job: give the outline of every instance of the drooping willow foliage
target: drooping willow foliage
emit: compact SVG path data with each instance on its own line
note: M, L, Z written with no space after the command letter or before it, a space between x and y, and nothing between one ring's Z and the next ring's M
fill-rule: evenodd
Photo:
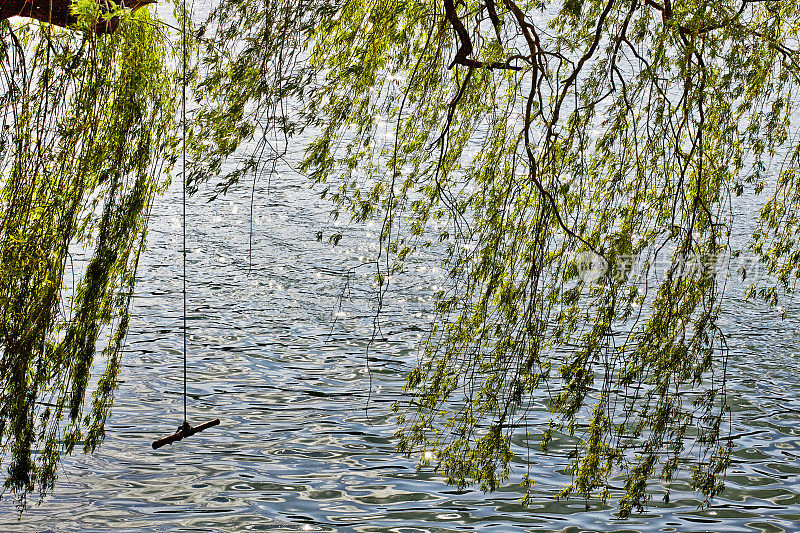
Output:
M60 457L77 446L91 452L104 438L104 423L112 405L138 258L144 242L147 217L154 195L164 187L176 149L174 80L164 60L170 50L160 27L143 10L125 18L113 35L98 36L89 31L92 20L78 17L77 28L68 30L23 19L0 22L0 273L0 466L5 474L4 491L13 494L24 509L28 493L36 491L43 495L53 488Z
M204 29L206 64L200 64L201 94L216 105L199 111L198 124L208 142L198 145L198 153L233 154L244 146L270 147L270 141L312 125L303 170L353 219L383 221L377 276L383 294L391 278L422 247L441 251L449 282L436 298L436 316L406 388L407 399L399 405L399 449L412 455L425 450L451 483L495 489L509 476L514 436L570 452L572 481L560 495L609 498L615 482L622 516L643 507L659 479L668 496L670 483L685 470L693 487L709 498L721 491L730 451L725 332L720 325L730 256L756 253L772 275L750 293L773 304L798 275L798 145L792 123L798 74L798 5L791 1L566 0L562 2L499 0L368 0L260 2L243 0L221 3ZM735 239L734 207L743 205L759 217L753 238ZM223 189L257 166L258 155L217 183ZM207 175L199 166L193 177L199 182L217 174L218 164ZM527 492L535 480L522 476ZM532 417L546 408L550 416Z
M665 488L685 470L694 488L709 498L720 492L729 454L725 332L720 324L728 278L713 269L724 257L753 253L771 275L750 293L773 304L798 275L798 145L792 121L798 66L798 8L793 1L613 0L517 1L235 0L219 3L193 33L196 56L189 146L193 187L211 179L222 193L243 177L270 169L297 133L308 143L302 168L341 212L358 221L381 220L380 253L375 262L380 300L397 272L423 248L440 254L449 282L436 296L435 317L398 409L400 451L430 457L452 484L495 489L508 478L519 445L555 449L570 456L572 480L560 496L619 498L621 515L643 508L659 479ZM91 449L99 440L111 398L135 264L149 200L159 184L160 165L174 153L174 105L160 31L136 16L110 36L100 37L42 27L3 26L3 150L2 431L7 487L18 493L52 487L58 456L82 441ZM93 408L84 418L82 407L97 336L111 330ZM75 290L64 287L72 246L92 247L89 263ZM743 201L759 220L752 238L739 240L734 210ZM527 492L535 479L521 478Z

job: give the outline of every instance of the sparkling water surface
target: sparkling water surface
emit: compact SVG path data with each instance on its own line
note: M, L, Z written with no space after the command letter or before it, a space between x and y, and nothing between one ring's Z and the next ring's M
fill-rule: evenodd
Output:
M527 509L518 504L521 495L513 483L495 493L457 490L394 451L392 436L395 429L388 408L399 396L404 374L417 358L416 348L439 275L435 261L423 259L395 282L373 343L374 268L363 264L375 250L377 227L333 226L327 208L301 177L287 173L255 185L251 254L249 185L209 204L201 194L189 200L189 418L194 424L219 417L221 425L154 452L150 442L173 432L182 418L180 187L176 184L156 202L151 219L148 249L142 258L120 383L104 444L94 455L65 458L54 493L19 517L10 497L0 501L0 531L474 531L800 531L800 378L796 313L781 321L774 311L732 300L727 321L730 348L728 392L732 405L735 448L724 494L702 510L697 495L678 484L668 504L656 499L644 514L618 521L612 506L579 499L557 502L553 496L566 481L564 457L535 455L530 458L536 498ZM326 238L337 230L345 235L334 249ZM521 455L511 481L524 472Z

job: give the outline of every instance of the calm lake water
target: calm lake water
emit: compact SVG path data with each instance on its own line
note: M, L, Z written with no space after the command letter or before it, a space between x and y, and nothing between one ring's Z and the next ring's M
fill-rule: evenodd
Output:
M494 494L456 490L431 473L416 471L414 462L395 453L391 438L394 428L387 409L398 396L404 373L416 358L415 348L438 275L433 262L418 264L396 283L381 323L381 339L370 348L369 366L365 357L374 308L371 266L353 269L374 251L375 228L341 227L345 237L335 249L314 235L322 229L327 237L334 230L324 205L300 177L286 174L256 185L251 262L249 255L249 191L246 187L210 204L199 196L189 201L190 420L195 423L219 417L222 425L155 452L150 442L174 431L181 420L180 190L175 184L153 209L148 249L143 258L119 390L103 447L93 456L76 455L65 460L54 493L19 519L9 499L0 502L0 531L216 531L517 531L800 531L800 379L796 311L781 322L774 312L732 300L728 328L731 349L728 388L734 412L735 451L725 493L702 511L694 493L676 488L668 505L656 500L645 514L622 521L614 519L612 507L581 500L555 502L553 495L567 479L563 475L564 459L558 456L532 456L536 498L528 509L517 504L520 494L513 485Z

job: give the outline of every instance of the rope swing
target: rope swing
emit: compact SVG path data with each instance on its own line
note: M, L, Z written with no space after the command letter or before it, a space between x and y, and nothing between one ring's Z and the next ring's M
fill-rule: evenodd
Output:
M186 176L186 103L187 81L187 32L186 23L188 15L186 7L186 0L183 0L182 23L181 29L182 37L182 96L181 109L182 147L182 291L183 303L182 330L183 352L183 421L175 433L152 443L152 448L157 449L165 445L172 443L219 424L221 420L215 419L193 427L188 421L187 412L187 292L186 284L187 280L186 256L187 256L186 236L187 223L186 214L187 197L186 192L187 187Z

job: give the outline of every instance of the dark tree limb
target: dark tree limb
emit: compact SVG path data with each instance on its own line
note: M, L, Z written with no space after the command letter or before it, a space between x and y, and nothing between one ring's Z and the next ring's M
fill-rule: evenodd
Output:
M457 14L454 0L444 0L445 14L447 19L451 24L458 37L460 44L455 56L448 68L452 69L455 65L459 64L471 68L485 68L490 70L497 69L514 70L518 71L522 68L512 65L508 62L501 62L487 63L468 58L473 52L473 46L468 31L464 26Z
M16 16L30 18L58 26L67 28L72 26L77 22L77 18L71 12L71 6L74 0L3 0L0 4L0 21ZM100 34L113 33L119 26L119 17L114 17L108 20L97 20L92 27L93 32ZM144 6L155 2L155 0L121 0L119 3L120 7L134 11ZM109 4L103 0L97 0L102 12L108 12Z
M496 7L495 0L485 0L485 6L496 33L498 42L502 42L501 29L502 25L497 12Z

